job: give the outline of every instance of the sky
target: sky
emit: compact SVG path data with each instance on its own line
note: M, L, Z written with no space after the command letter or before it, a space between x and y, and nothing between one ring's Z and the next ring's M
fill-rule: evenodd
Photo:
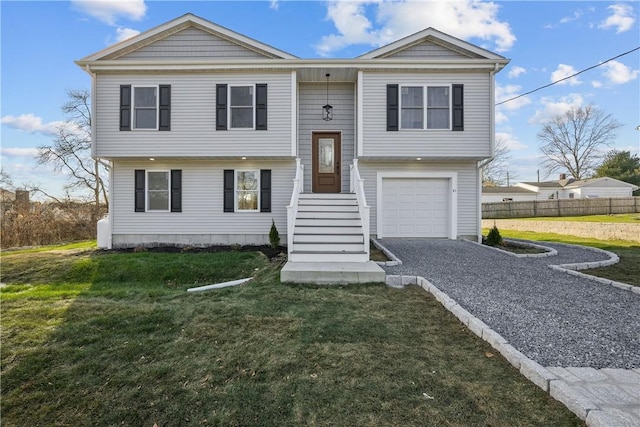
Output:
M536 136L545 121L572 108L593 104L624 125L618 131L613 148L639 154L640 148L640 62L640 50L606 61L640 46L640 2L598 1L406 1L402 0L348 1L161 1L127 0L15 1L0 0L0 80L1 162L3 170L11 176L14 185L39 184L51 194L62 196L66 176L35 162L36 147L50 144L56 130L66 119L60 108L69 89L91 89L90 77L73 62L119 41L159 25L189 12L301 58L352 58L428 27L432 27L509 58L511 63L496 75L496 103L551 83L594 65L600 65L573 78L496 107L496 136L505 140L510 149L509 170L513 181L536 181L538 169L542 179L541 154Z

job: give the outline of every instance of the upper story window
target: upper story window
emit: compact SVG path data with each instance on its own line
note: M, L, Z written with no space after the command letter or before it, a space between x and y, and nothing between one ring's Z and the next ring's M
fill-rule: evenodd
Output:
M171 120L171 85L147 86L142 86L120 85L120 131L141 130L152 130L169 131Z
M400 129L450 129L451 115L451 91L449 86L401 86L400 91Z
M133 102L134 106L133 121L133 129L157 129L157 117L158 113L157 106L157 87L133 87Z
M254 85L249 86L231 86L230 89L229 99L230 111L230 128L233 129L237 128L248 129L253 129L254 125L254 109L255 103L254 92Z

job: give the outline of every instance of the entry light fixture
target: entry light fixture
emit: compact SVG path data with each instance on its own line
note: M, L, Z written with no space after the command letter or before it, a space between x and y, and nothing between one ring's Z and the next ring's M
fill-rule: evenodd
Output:
M148 159L151 161L155 161L155 158L152 157Z
M326 103L327 104L322 107L322 117L324 121L331 121L333 117L333 108L329 103L329 79L330 75L328 72L326 75Z

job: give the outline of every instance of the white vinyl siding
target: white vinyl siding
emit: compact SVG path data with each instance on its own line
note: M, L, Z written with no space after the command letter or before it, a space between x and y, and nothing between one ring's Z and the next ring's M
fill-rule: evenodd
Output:
M304 177L305 192L311 192L312 174L311 140L313 131L335 131L341 133L341 176L342 192L349 192L349 166L354 158L355 130L355 84L347 83L330 83L329 88L329 102L333 107L333 120L329 121L322 120L322 107L326 102L326 83L305 83L299 85L298 90L299 115L298 120L298 154L305 168Z
M245 73L151 74L147 75L131 74L100 74L96 76L96 91L95 136L97 143L97 156L105 158L120 157L200 157L239 158L243 156L290 158L291 154L291 72L275 73ZM119 130L119 105L120 87L123 83L134 86L171 85L171 130L166 132L128 132ZM216 131L216 84L241 85L254 85L262 82L268 85L268 130L236 129L229 131Z
M252 59L264 58L268 56L239 45L220 37L199 29L193 28L188 28L143 47L135 51L122 56L118 58L127 60L138 59L172 59L177 58L186 59L209 58L237 58Z
M371 206L370 214L371 234L376 236L377 230L377 172L389 173L400 172L409 174L413 173L420 174L457 173L457 235L473 237L478 235L479 230L478 217L478 211L480 204L478 198L477 169L475 161L437 162L377 162L360 160L359 167L364 184L367 203Z
M113 235L128 236L197 235L214 243L224 241L225 236L257 236L264 239L268 244L268 234L273 218L281 236L286 234L287 225L286 208L290 200L295 169L295 161L208 161L204 160L148 161L123 161L114 161L112 172L112 203L110 207L110 219L113 223ZM134 212L134 170L139 169L149 169L151 166L165 170L178 169L182 170L182 209L181 213L169 212ZM271 200L272 212L223 212L223 173L225 169L252 170L271 169ZM223 236L218 238L206 236Z
M363 91L362 97L363 113L363 157L380 158L453 158L483 159L491 156L491 112L494 108L490 93L490 74L481 72L439 73L403 73L363 72ZM464 84L464 131L452 131L448 129L436 129L425 131L386 131L387 110L386 88L387 84L397 84L401 86L449 86L455 84Z
M463 54L445 47L431 42L426 41L411 46L384 56L384 58L403 59L410 59L414 58L419 59L423 59L427 58L434 59L462 59L472 57L478 57L478 55L474 55L470 53Z

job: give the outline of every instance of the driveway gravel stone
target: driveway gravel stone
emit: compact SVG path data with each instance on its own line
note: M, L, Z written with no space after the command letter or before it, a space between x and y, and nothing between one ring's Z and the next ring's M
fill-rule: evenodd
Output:
M558 256L539 258L517 258L471 242L427 239L387 239L378 241L403 261L401 265L383 267L388 275L404 275L423 276L502 336L519 351L544 366L607 368L631 369L640 367L640 295L590 280L550 269L548 265L603 261L608 259L607 255L580 247L549 243L543 245L557 249Z

